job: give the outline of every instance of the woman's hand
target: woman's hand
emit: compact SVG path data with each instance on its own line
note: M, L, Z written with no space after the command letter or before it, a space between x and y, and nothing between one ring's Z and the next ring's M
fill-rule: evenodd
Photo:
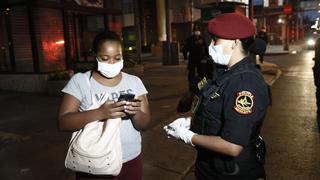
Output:
M136 99L132 101L131 102L127 101L124 107L124 112L131 116L135 116L139 110L140 112L141 110L141 100Z
M131 119L134 126L137 130L145 130L149 125L151 121L150 117L150 113L148 100L146 94L139 96L137 98L131 102L127 102L125 106L125 113L130 116L131 116Z
M101 119L108 119L121 118L126 116L125 111L125 106L127 102L126 101L114 102L107 101L101 106L100 106L99 110L101 117Z

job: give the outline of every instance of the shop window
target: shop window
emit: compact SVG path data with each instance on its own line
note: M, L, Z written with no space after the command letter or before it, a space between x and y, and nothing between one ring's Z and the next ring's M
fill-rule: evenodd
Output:
M65 70L66 66L65 61L65 46L62 15L61 11L54 9L42 8L38 8L35 12L35 17L36 17L35 21L37 41L38 47L40 66L40 72L49 72L54 71Z
M103 5L107 8L118 9L122 9L122 1L120 0L105 0L105 5ZM123 0L124 4L126 1L132 1L130 0Z
M76 41L78 50L78 59L75 59L75 61L82 62L94 61L94 54L92 50L92 42L96 34L103 31L108 28L105 27L107 23L104 22L105 19L103 15L77 15L76 17L76 21L75 21L77 29L76 30L76 37L78 37Z

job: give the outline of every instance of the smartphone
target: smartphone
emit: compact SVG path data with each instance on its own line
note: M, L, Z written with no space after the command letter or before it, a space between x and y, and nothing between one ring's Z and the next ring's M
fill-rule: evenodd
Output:
M118 102L123 101L134 101L134 99L135 95L130 93L126 94L120 94L119 99L118 97ZM126 114L126 116L124 117L121 118L123 119L130 119L130 115Z
M123 101L133 101L135 96L136 95L132 94L128 93L129 94L120 94L120 97L118 98L118 102Z

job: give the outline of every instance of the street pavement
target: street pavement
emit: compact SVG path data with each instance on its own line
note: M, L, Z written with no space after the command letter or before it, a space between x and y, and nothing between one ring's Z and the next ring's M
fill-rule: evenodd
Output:
M0 99L1 116L0 127L0 180L51 180L61 179L70 180L74 178L73 173L64 168L64 160L67 149L70 133L58 132L55 123L57 109L61 98L37 94L9 92L0 92ZM319 151L319 139L311 119L315 112L314 91L310 80L299 79L306 88L301 87L297 89L296 77L292 77L289 82L282 75L277 64L282 61L271 61L275 64L269 63L270 59L286 59L294 55L283 55L279 56L265 56L266 62L261 66L266 81L270 84L275 83L273 98L274 103L268 114L263 131L264 136L269 147L266 166L269 179L319 179L319 158L315 156ZM162 66L158 58L145 57L145 72L141 77L149 92L148 96L152 114L152 125L149 130L142 133L142 142L144 158L144 180L162 180L193 179L193 167L196 154L193 148L166 136L162 127L178 117L187 114L176 114L176 108L178 100L187 90L187 76L186 65L182 63L176 66ZM296 93L301 94L305 93L304 98L296 97ZM285 96L287 91L292 93L290 97ZM301 115L301 109L308 110ZM279 76L282 82L275 81ZM279 63L280 68L286 64ZM317 161L310 165L312 159ZM301 158L303 152L307 153ZM304 68L303 62L300 66ZM288 122L293 125L288 126ZM286 145L291 145L289 149Z
M302 51L307 48L306 47L305 40L300 40L294 43L289 45L288 50L284 50L284 46L282 45L272 45L268 44L267 47L265 54L270 55L277 55L286 54L290 53L295 54Z
M282 76L272 85L273 99L273 104L269 109L262 131L264 137L268 147L266 167L268 179L285 180L316 180L320 179L320 149L319 132L317 128L315 89L312 68L315 62L311 59L314 57L314 51L303 51L298 54L291 54L278 56L266 57L269 61L278 65L282 72Z

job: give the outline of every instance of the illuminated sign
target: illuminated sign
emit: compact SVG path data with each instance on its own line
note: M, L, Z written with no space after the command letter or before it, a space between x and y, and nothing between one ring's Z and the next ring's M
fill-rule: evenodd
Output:
M283 9L284 14L291 14L292 12L292 6L290 5L285 5L284 4Z
M78 5L85 6L98 7L102 8L103 6L103 0L75 0Z
M320 9L319 2L320 1L301 1L300 4L300 8L304 10L316 10Z
M60 45L64 44L64 40L59 40L61 41L56 41L55 44Z
M201 0L201 4L207 4L219 2L233 2L247 4L249 3L249 0Z

